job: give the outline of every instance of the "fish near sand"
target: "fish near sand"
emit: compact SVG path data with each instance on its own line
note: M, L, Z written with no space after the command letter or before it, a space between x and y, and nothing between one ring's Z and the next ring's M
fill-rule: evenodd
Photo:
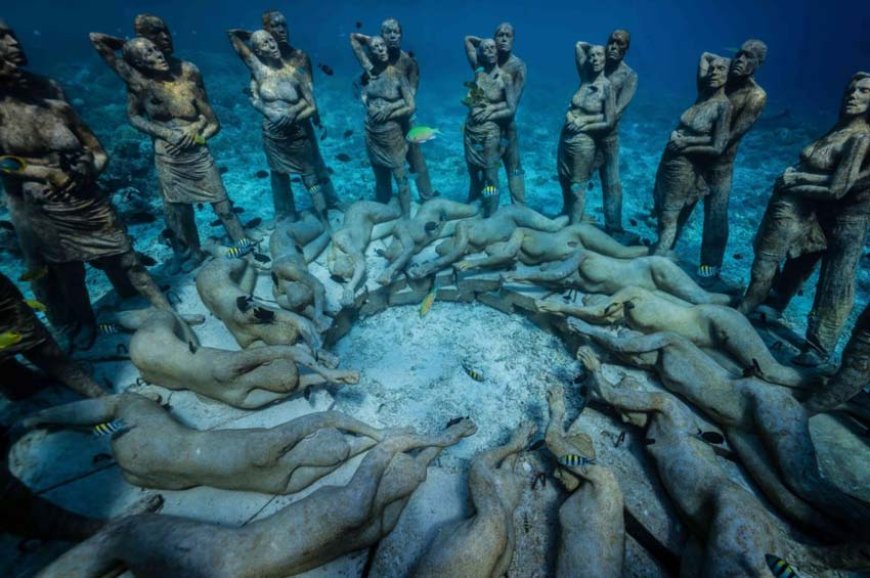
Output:
M19 343L23 340L23 336L19 332L13 331L7 331L0 334L0 351L7 349Z
M406 141L412 143L419 144L434 140L441 132L437 129L422 125L411 127L406 136Z
M476 370L466 363L462 363L462 367L464 371L469 377L475 381L479 382L483 382L485 380L485 376L480 372Z
M564 466L569 467L577 467L593 464L596 462L593 460L577 454L567 454L559 457L559 463Z
M421 303L419 311L419 315L421 318L426 316L432 308L434 301L436 297L436 291L434 287L424 298Z
M770 570L773 575L778 578L801 578L801 576L795 571L793 567L784 560L772 554L766 554L765 559Z

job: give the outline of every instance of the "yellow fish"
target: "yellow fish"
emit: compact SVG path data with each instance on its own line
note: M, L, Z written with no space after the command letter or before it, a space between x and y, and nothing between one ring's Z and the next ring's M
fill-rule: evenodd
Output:
M7 349L19 343L23 340L23 336L19 332L13 331L7 331L0 334L0 351Z
M116 324L112 323L102 323L97 326L99 332L107 335L116 334L119 332L119 328Z
M38 311L43 312L47 311L47 307L39 301L35 299L29 299L24 301L28 306L34 310Z
M196 144L201 145L205 145L206 143L206 139L202 136L198 134L193 137L193 142Z
M47 275L49 271L47 265L37 269L29 270L24 273L19 277L19 281L25 282L32 281L36 281L43 278Z
M112 421L98 424L93 428L93 433L94 437L100 437L119 432L127 426L122 419Z
M484 198L488 198L496 195L498 191L497 192L497 188L493 185L488 185L483 188L482 194Z
M766 554L765 557L767 564L773 575L778 578L800 578L800 575L784 560L772 554Z
M436 297L436 289L433 287L431 291L425 296L421 303L419 311L419 315L421 318L426 316L432 308L434 301Z
M566 454L559 459L559 463L565 466L570 467L574 467L583 466L589 464L594 464L594 460L585 457L577 454Z
M0 158L0 172L10 174L18 174L26 170L27 166L27 162L23 158L12 155L2 155Z
M463 369L468 376L475 381L479 382L483 382L485 380L485 376L483 374L471 367L467 364L463 363Z

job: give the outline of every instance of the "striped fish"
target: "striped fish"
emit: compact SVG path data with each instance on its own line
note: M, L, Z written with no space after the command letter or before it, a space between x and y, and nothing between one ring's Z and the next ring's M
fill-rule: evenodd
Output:
M795 571L793 567L784 560L772 554L766 554L765 559L769 568L774 576L778 578L800 578L800 575Z
M253 245L246 246L237 246L226 248L225 253L225 257L237 258L241 258L253 252L256 246Z
M101 437L119 432L125 429L126 425L124 421L120 419L112 421L98 424L93 428L93 433L94 437Z
M425 296L421 303L419 311L419 315L421 318L426 316L429 312L433 306L436 295L436 290L434 286L433 286L432 290Z
M119 333L119 328L116 324L112 323L102 323L97 326L99 333L110 335Z
M36 311L43 312L47 311L47 307L39 301L35 299L28 299L24 301L30 308Z
M594 460L577 454L567 454L559 457L559 463L564 466L569 467L574 467L583 466L596 463Z
M484 198L488 198L497 195L497 187L493 185L486 185L483 189L482 194Z
M485 380L485 376L481 373L468 365L464 363L462 366L464 371L469 377L475 381L479 382L483 382Z

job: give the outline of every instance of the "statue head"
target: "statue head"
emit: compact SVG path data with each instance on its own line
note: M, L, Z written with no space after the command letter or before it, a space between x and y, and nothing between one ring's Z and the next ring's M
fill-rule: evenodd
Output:
M27 65L27 59L13 30L6 22L0 19L0 60L9 62L12 66L19 67Z
M375 36L370 39L368 44L370 56L375 62L384 63L388 61L389 57L386 41L380 36Z
M123 55L124 59L129 65L142 72L149 73L161 73L169 71L169 65L163 52L149 39L142 37L137 37L125 42L123 49Z
M600 73L604 70L606 62L606 51L604 45L593 45L588 48L587 55L587 64L589 71L596 75Z
M168 27L160 17L147 13L137 15L134 21L134 28L137 35L149 40L166 56L171 56L174 50L172 37Z
M488 64L496 64L498 59L498 54L497 43L494 39L488 38L481 41L478 47L478 55L481 62Z
M851 79L844 94L841 111L841 116L852 117L863 116L866 120L870 121L870 92L870 73L864 72L857 72Z
M608 61L617 64L623 60L627 53L630 46L630 33L623 29L617 29L610 33L606 47L606 56Z
M514 37L514 27L509 23L503 22L495 29L494 37L498 52L508 54L512 53Z
M251 47L253 51L259 59L264 61L269 60L280 60L281 56L277 41L270 33L265 30L258 30L253 32L250 38Z
M763 63L766 57L767 51L767 47L765 43L759 40L751 39L743 43L740 49L732 59L729 74L733 78L744 78L752 76Z
M387 47L392 50L400 49L403 34L401 26L398 20L394 18L389 18L381 23L380 33L381 37L385 40Z
M289 32L287 22L285 16L280 12L276 10L270 10L262 13L262 21L263 29L270 33L279 44L289 44Z
M710 60L706 76L704 80L706 87L711 90L716 90L724 86L727 82L730 65L730 59L718 56Z
M353 276L354 268L352 259L345 253L339 249L333 244L327 256L327 265L332 277L344 280L350 280Z

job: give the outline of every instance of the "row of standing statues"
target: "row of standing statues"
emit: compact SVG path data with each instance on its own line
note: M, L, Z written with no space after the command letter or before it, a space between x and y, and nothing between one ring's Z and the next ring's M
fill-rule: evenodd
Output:
M807 420L814 414L838 409L868 384L870 316L864 310L844 351L842 365L831 377L778 362L745 317L765 304L768 317L785 308L820 260L822 267L804 349L795 361L810 366L828 362L853 306L856 274L868 223L870 74L856 73L846 88L837 124L779 177L757 236L750 285L741 298L716 291L728 236L728 200L738 144L759 117L767 98L753 77L767 54L763 42L747 40L732 60L704 53L697 68L698 98L682 115L661 159L653 191L659 238L651 247L622 245L618 123L635 93L637 77L624 61L630 41L627 31L613 31L605 47L579 42L574 49L580 79L559 138L556 167L563 194L563 216L551 219L527 207L515 117L526 79L526 66L513 52L513 27L502 23L491 40L470 36L463 41L474 78L466 83L464 141L470 180L468 204L435 194L413 122L420 69L411 55L401 50L402 29L394 19L383 22L380 36L350 35L352 49L364 71L358 83L365 108L366 146L375 176L375 200L345 205L339 200L313 134L318 118L310 59L290 44L285 17L274 10L263 15L263 31L230 30L230 42L251 73L249 101L263 117L263 144L271 174L276 219L267 257L249 251L256 242L238 220L206 142L220 130L197 67L174 56L170 30L157 16L139 15L132 41L94 33L90 37L101 56L126 84L129 122L153 139L157 178L174 255L172 270L196 272L197 293L243 349L231 351L202 346L192 328L203 319L178 314L149 274L98 179L109 157L55 82L31 73L13 30L0 20L0 160L6 203L22 248L32 287L53 326L66 329L72 343L87 349L95 339L97 322L84 282L85 262L104 270L120 296L146 296L152 310L116 312L110 322L133 333L128 354L144 380L170 390L186 389L228 405L253 410L324 383L355 384L358 372L336 369L338 360L322 346L331 321L323 285L307 268L324 251L330 275L343 286L338 308L355 306L369 269L366 252L379 225L390 224L379 283L430 277L440 271L523 266L503 273L503 283L532 283L604 295L578 306L547 298L534 304L538 313L567 318L568 330L628 365L651 370L663 384L720 428L761 492L786 519L826 545L785 536L757 498L725 474L710 443L693 434L698 428L687 405L668 393L647 391L629 376L616 383L606 377L598 354L587 345L576 351L593 397L645 429L647 452L692 537L684 550L684 575L765 576L773 553L811 568L866 568L869 508L821 475ZM437 434L421 435L410 428L378 429L338 412L314 413L270 429L198 431L181 424L150 392L109 395L64 352L11 281L0 275L0 362L10 376L22 372L14 358L19 354L89 400L47 409L25 419L19 428L112 426L112 451L127 481L142 488L175 489L204 486L278 494L297 493L333 471L351 457L368 451L347 485L323 487L275 514L243 528L225 528L181 518L142 513L107 522L66 512L34 495L4 468L4 524L18 533L85 541L43 571L43 576L96 576L122 565L143 576L283 576L305 571L385 537L441 450L476 432L471 419L455 419ZM554 386L546 399L551 419L543 440L570 495L561 507L557 574L564 576L621 576L625 544L622 497L616 473L590 457L589 444L577 442L583 419L565 427L566 394ZM505 445L481 453L471 461L468 484L475 514L440 531L415 566L419 576L503 576L512 560L515 529L511 521L526 481L517 466L536 429L523 422ZM704 231L697 282L668 257L697 201L704 202ZM193 217L197 203L211 203L230 241L213 261L208 259ZM586 185L600 169L605 208L605 231L584 221ZM252 298L263 267L270 272L276 306ZM290 177L297 174L310 197L311 212L296 209ZM499 207L499 171L505 167L511 204ZM739 377L704 352L711 349L731 358ZM407 166L416 176L421 205L414 211ZM415 257L437 239L436 257L422 263ZM338 227L328 219L334 208L345 213ZM155 509L151 499L137 509Z

